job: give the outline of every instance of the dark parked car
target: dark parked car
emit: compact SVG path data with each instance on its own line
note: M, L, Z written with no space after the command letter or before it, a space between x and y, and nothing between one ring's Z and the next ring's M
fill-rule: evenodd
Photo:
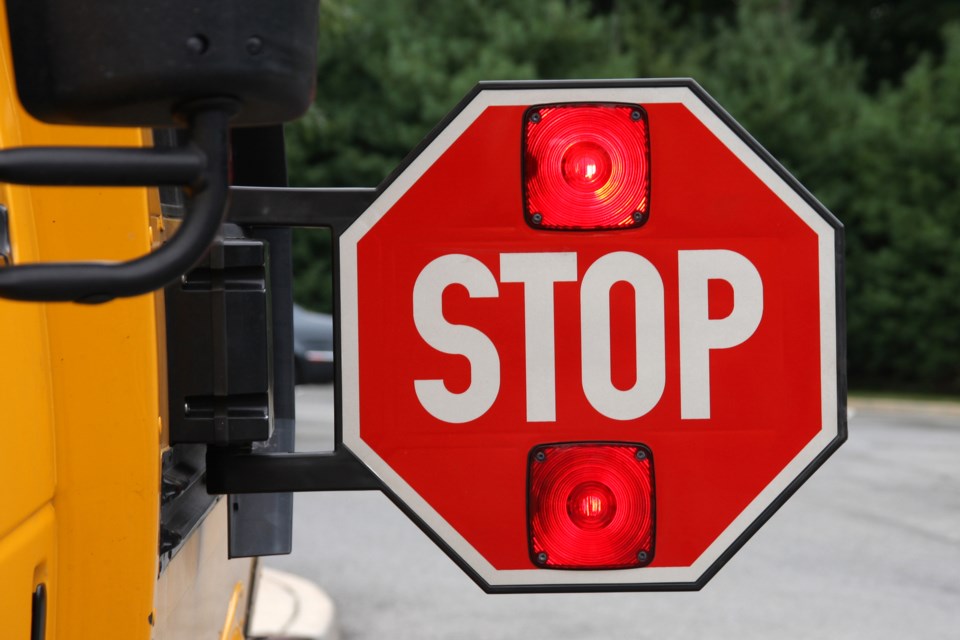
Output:
M294 330L294 348L296 384L304 384L330 382L334 377L333 320L331 315L307 310L294 304L293 320Z

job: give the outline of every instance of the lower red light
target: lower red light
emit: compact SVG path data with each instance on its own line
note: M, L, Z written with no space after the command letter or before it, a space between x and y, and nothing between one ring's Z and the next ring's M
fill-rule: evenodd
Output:
M649 138L646 112L638 105L588 103L539 105L526 110L523 144L524 161L523 176L525 216L533 227L546 229L611 229L636 227L645 223L649 214L650 187Z
M649 564L653 557L655 520L652 457L648 448L638 444L603 443L568 443L537 446L530 454L528 503L530 552L535 564L542 567L560 569L612 569L637 567Z

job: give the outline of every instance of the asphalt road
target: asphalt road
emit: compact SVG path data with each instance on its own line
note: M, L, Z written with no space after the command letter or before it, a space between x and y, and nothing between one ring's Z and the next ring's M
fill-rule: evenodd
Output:
M856 403L848 442L700 592L655 594L486 595L383 496L375 492L304 494L295 497L294 554L267 560L268 564L308 577L326 589L335 601L343 639L512 638L658 638L960 638L960 409ZM332 391L329 386L298 389L298 450L330 448L332 441Z

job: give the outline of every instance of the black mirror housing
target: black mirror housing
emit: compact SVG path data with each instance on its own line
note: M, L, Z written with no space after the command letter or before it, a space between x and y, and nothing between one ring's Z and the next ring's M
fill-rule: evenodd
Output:
M134 2L78 2L74 0L6 0L18 94L24 107L34 118L53 124L153 127L184 126L178 115L182 105L212 98L231 98L239 103L239 111L230 124L235 127L279 123L297 118L308 108L314 94L319 0L138 0Z

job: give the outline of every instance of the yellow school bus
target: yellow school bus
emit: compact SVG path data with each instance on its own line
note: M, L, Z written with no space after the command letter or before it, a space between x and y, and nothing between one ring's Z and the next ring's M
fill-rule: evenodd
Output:
M251 511L240 497L209 496L203 485L203 446L270 438L285 401L274 392L269 350L261 349L257 390L234 388L249 381L227 379L231 363L198 364L195 358L224 353L223 336L232 337L230 327L205 338L188 292L201 291L199 308L209 313L237 301L223 290L183 273L213 273L229 239L220 228L226 206L227 124L261 126L235 135L276 140L279 123L301 113L310 99L316 31L316 2L291 1L282 8L255 2L76 2L11 0L0 4L0 434L0 635L4 638L244 638L259 555L289 551L289 499L282 496L251 496L262 501ZM281 515L271 529L241 515L265 506ZM276 183L276 166L261 177L234 154L233 173ZM266 318L268 301L260 285L244 302ZM267 242L245 238L239 230L240 256L255 255ZM189 389L191 369L213 387L208 393ZM231 414L234 395L249 413ZM282 48L272 67L263 60ZM283 237L270 249L282 255Z

